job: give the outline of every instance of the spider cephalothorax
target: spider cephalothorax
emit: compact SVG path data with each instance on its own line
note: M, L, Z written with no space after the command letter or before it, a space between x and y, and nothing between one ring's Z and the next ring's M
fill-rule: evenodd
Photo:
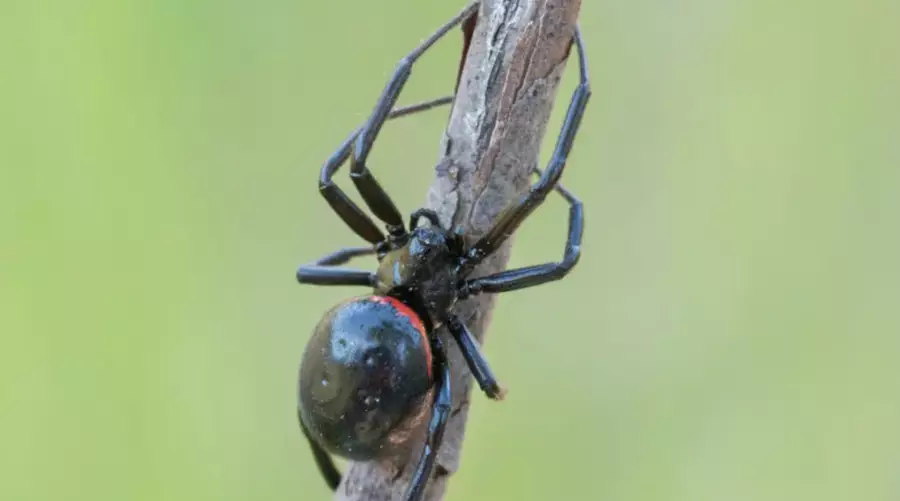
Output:
M411 213L409 225L365 164L375 139L387 119L448 103L450 98L392 111L414 63L428 47L464 19L474 16L478 3L473 3L402 60L366 123L346 140L322 167L318 189L336 213L358 235L371 245L339 250L297 270L300 283L317 285L366 286L372 294L346 300L329 310L317 326L301 360L298 413L301 427L309 440L318 467L333 489L342 479L328 452L356 460L374 459L385 453L393 434L420 404L428 391L434 389L425 443L406 496L407 501L419 501L432 471L451 407L450 372L439 328L444 325L460 349L475 380L490 399L501 400L505 391L500 387L471 332L453 312L454 303L472 295L521 289L563 278L578 262L583 229L583 204L558 183L590 95L584 51L577 27L572 40L579 54L580 77L549 164L526 195L503 212L488 232L467 247L459 230L443 227L436 213L424 208ZM552 191L560 193L570 205L568 233L563 260L476 277L469 276L478 264L495 252ZM351 164L350 176L366 205L385 225L386 235L331 179L348 157ZM338 267L354 257L373 254L379 263L374 272Z

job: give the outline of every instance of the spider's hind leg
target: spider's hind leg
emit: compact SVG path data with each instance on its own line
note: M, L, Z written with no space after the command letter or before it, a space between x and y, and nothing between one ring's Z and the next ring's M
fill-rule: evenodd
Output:
M432 475L436 462L438 450L443 441L444 432L452 409L451 376L449 364L444 347L439 337L435 336L432 339L432 351L434 355L435 391L432 404L431 416L428 424L426 440L405 496L405 501L420 501L424 494L426 486Z
M298 420L304 435L307 439L311 449L317 466L327 485L332 491L336 490L341 481L342 475L329 455L312 437L306 426L303 422L298 410Z

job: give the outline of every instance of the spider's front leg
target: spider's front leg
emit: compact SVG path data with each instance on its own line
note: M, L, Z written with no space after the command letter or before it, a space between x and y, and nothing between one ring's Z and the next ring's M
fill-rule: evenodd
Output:
M578 199L561 184L557 184L554 189L562 195L570 205L568 233L563 258L560 262L554 262L508 270L490 275L469 279L464 282L459 293L461 298L482 293L500 293L534 286L563 278L578 263L584 225L583 207L582 202ZM539 174L540 170L534 169Z
M351 177L361 196L372 212L387 225L388 232L393 238L398 239L406 235L402 215L390 197L380 185L365 164L376 138L411 74L413 65L430 47L454 27L474 13L478 7L478 2L472 4L446 23L400 61L390 80L385 87L371 115L363 127L354 144L351 162Z
M576 26L573 41L578 50L580 70L580 82L574 92L553 154L547 168L525 196L499 218L498 222L478 241L468 250L461 267L463 272L469 272L486 257L495 252L534 210L542 204L550 192L556 190L570 203L569 226L564 258L561 262L544 264L506 271L487 276L467 280L461 285L460 298L483 292L503 292L532 286L561 278L573 268L579 257L584 223L582 203L558 184L570 152L590 95L590 91L585 56L579 30Z
M359 236L374 245L383 242L385 237L369 216L364 213L333 181L333 177L338 170L350 156L353 142L362 131L363 125L352 132L327 160L320 171L319 184L319 191L329 204L334 212ZM386 120L410 115L435 108L452 102L453 96L449 96L394 109L387 115Z

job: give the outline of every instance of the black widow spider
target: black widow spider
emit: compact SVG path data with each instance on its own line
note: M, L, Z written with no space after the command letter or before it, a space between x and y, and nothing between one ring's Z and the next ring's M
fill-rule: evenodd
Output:
M428 391L434 389L424 445L405 497L406 501L419 501L431 475L452 404L449 366L443 343L436 330L445 325L459 347L477 383L489 398L500 401L506 392L499 385L470 330L451 310L456 302L476 294L512 291L563 278L579 260L584 221L582 203L558 183L590 95L586 62L580 32L576 26L572 42L577 47L580 76L547 170L533 169L540 177L527 193L502 214L491 229L472 245L467 247L460 231L443 228L436 213L424 208L411 213L408 230L398 209L367 168L366 161L375 139L386 120L450 102L451 97L392 111L415 61L443 35L477 10L477 1L449 21L401 61L365 124L351 135L323 165L319 180L319 191L342 220L371 246L341 249L297 270L297 280L304 284L372 287L374 294L345 300L329 310L318 324L305 349L300 366L298 416L302 430L310 444L317 466L331 489L336 489L342 477L328 453L363 462L385 456L397 442L396 432L406 428ZM554 189L570 203L568 234L562 261L509 270L469 279L474 268L501 245ZM348 157L351 161L350 176L368 208L386 224L387 236L375 224L331 179ZM379 265L376 272L338 268L353 257L375 254Z

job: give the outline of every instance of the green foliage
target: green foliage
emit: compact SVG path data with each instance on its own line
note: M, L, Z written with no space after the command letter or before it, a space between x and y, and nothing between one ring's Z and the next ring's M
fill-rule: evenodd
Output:
M900 131L898 2L813 2L735 1L725 2L584 2L582 24L590 53L594 95L564 181L587 202L587 230L583 259L570 279L500 298L485 350L511 394L496 405L475 394L461 472L452 481L448 500L895 500L900 411L898 354ZM463 5L428 2L19 2L7 7L0 23L0 264L0 330L3 340L0 386L0 500L303 500L329 500L295 421L295 380L300 353L321 312L352 290L300 287L293 279L296 265L357 239L328 211L316 188L317 169L335 146L365 117L399 57ZM425 199L446 111L391 122L377 145L370 165L407 212ZM554 198L524 226L515 243L513 266L559 258L563 246L566 207ZM453 87L460 42L458 36L440 44L415 70L403 103L445 94ZM557 104L543 155L546 159L566 105ZM567 99L574 84L571 64L558 101Z

